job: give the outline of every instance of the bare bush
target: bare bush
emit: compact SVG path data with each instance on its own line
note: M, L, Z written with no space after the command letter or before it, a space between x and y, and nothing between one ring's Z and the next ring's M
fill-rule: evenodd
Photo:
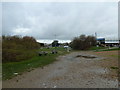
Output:
M96 44L96 38L93 36L88 36L82 35L78 37L75 37L71 43L71 47L76 50L86 50L90 48L91 46L95 46Z

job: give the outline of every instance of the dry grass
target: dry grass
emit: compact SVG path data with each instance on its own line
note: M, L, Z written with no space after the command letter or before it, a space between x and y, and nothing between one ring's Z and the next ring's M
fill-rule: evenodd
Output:
M119 68L118 65L118 55L119 57L118 53L118 49L117 51L105 51L99 52L95 52L93 53L99 56L105 57L105 59L101 60L100 62L99 60L99 65L105 68L108 68L110 71L109 77L116 78L118 77L118 69L113 69L110 67L114 67Z

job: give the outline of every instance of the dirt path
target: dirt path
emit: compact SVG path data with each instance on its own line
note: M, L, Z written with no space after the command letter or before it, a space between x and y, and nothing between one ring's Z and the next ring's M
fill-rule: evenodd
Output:
M107 57L103 57L92 52L73 52L73 53L63 56L61 56L57 58L58 60L52 64L49 65L44 67L42 70L42 68L38 68L30 72L27 72L22 75L20 75L10 80L3 81L3 88L117 88L118 86L118 82L115 72L113 75L113 73L111 74L112 70L111 72L110 68L106 67L103 65L102 64L106 58Z

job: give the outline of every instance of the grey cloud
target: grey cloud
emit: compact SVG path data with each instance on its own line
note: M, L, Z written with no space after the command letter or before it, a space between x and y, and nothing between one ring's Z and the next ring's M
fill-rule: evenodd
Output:
M1 12L0 17L0 35L2 35L2 3L0 1L0 14Z
M62 2L60 3L3 3L3 34L10 35L16 34L23 35L28 35L33 36L37 39L52 39L56 37L54 35L56 34L57 37L55 38L61 39L73 39L71 38L81 35L79 34L84 34L91 35L97 32L99 37L100 36L107 37L108 35L112 37L116 37L116 36L118 32L117 20L118 22L117 14L118 16L117 9L117 2L115 3L92 3L94 2L86 3L69 3ZM19 31L16 33L17 29ZM20 30L23 29L23 32Z

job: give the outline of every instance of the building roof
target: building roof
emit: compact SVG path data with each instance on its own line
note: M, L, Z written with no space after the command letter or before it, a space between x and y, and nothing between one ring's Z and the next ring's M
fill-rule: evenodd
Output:
M115 44L119 43L119 40L110 40L112 41L109 40L104 42L107 43L117 43Z

